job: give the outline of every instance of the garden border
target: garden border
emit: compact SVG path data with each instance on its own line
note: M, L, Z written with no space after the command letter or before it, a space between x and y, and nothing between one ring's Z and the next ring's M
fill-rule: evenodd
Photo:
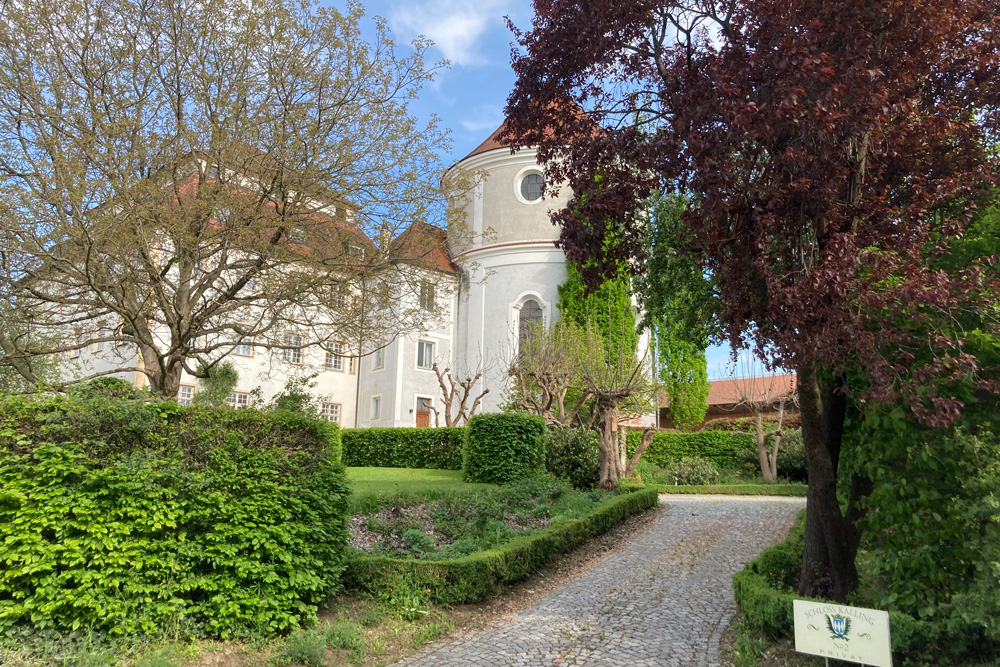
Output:
M392 588L413 587L424 592L428 600L440 604L456 604L482 601L496 592L505 584L525 579L550 560L577 547L588 538L603 534L629 517L658 504L658 492L654 489L637 489L609 499L587 515L512 541L502 547L454 559L436 561L372 556L356 556L348 559L342 580L346 587L378 593L391 593Z
M717 495L768 496L781 496L806 497L808 493L808 485L797 483L791 484L745 484L723 485L679 485L657 484L636 485L635 488L655 489L661 494L694 494Z

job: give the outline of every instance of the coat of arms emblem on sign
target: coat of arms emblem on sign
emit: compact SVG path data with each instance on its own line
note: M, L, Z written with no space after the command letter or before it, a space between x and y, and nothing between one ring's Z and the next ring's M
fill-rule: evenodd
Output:
M851 626L851 620L845 616L838 614L833 615L827 614L826 617L827 623L827 627L831 634L831 639L847 641Z

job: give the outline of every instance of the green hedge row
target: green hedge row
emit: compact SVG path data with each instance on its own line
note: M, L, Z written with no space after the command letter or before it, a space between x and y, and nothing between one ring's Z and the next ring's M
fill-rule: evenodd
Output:
M379 594L401 584L427 591L430 600L440 604L453 604L477 602L488 598L505 584L525 579L551 559L576 547L590 537L604 533L630 516L655 505L658 498L655 490L639 490L610 498L590 514L515 540L501 548L447 561L426 561L385 557L359 556L348 561L344 579L347 586Z
M386 467L458 470L462 469L462 452L466 429L462 427L444 427L440 428L375 428L345 429L341 431L344 464L353 467Z
M701 431L689 433L667 432L662 431L655 434L652 442L643 455L642 460L657 466L664 467L671 461L689 457L705 459L723 468L741 467L743 460L739 453L748 449L755 450L754 438L745 434L736 434L720 431ZM629 457L640 442L642 433L633 431L627 434L627 445Z
M655 488L659 493L670 494L706 494L729 495L766 496L784 496L805 497L808 493L808 487L804 484L750 484L728 485L673 485L661 484L655 485L645 484L644 488Z
M516 413L478 414L469 420L463 452L463 462L464 478L466 482L494 483L501 484L521 479L545 472L546 460L546 424L540 417Z
M800 566L804 543L805 510L802 510L787 540L764 551L733 578L734 596L747 628L758 631L772 638L792 637L794 633L793 614L793 599L823 601L796 595L793 586ZM974 648L983 638L972 628L950 628L945 624L920 620L896 611L889 611L892 651L918 660L938 660L942 651L957 653ZM930 657L936 653L938 658Z
M20 624L63 631L90 629L117 635L154 635L169 631L221 637L275 634L300 625L337 588L346 548L349 491L338 455L339 441L336 425L295 414L200 407L185 408L173 403L80 396L64 398L0 398L0 600L0 632Z

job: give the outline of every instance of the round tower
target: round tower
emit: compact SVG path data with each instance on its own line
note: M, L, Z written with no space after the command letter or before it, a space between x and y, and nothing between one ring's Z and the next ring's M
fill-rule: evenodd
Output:
M498 411L509 385L508 368L516 353L519 339L530 321L540 320L549 326L558 318L558 286L566 280L565 255L554 245L560 230L550 221L549 212L565 206L569 196L568 188L551 189L543 199L541 190L546 178L534 148L521 149L512 155L510 146L497 139L502 128L498 128L487 140L448 170L445 178L454 183L462 181L462 194L455 194L464 214L449 234L449 246L462 275L456 322L456 368L464 374L484 370L479 387L491 389L483 400L482 411Z

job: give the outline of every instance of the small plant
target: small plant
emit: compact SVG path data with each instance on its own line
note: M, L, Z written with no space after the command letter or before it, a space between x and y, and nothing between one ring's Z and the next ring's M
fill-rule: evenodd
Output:
M364 613L359 621L362 626L369 627L377 625L382 620L382 612L377 608L371 608Z
M707 485L719 483L719 471L709 462L698 458L686 457L675 462L671 462L663 468L663 474L669 479L680 485Z
M309 667L323 667L326 663L326 655L327 641L323 634L316 630L300 630L289 635L279 656L279 664L300 664Z
M419 529L409 529L404 532L402 537L404 542L414 554L418 557L434 549L435 543L435 537Z
M357 627L354 623L347 621L342 621L333 624L323 631L323 636L327 646L333 649L353 649L362 645L362 641L358 635L358 631Z
M169 648L160 649L144 656L134 663L134 667L177 667L178 663L174 658L174 651Z

